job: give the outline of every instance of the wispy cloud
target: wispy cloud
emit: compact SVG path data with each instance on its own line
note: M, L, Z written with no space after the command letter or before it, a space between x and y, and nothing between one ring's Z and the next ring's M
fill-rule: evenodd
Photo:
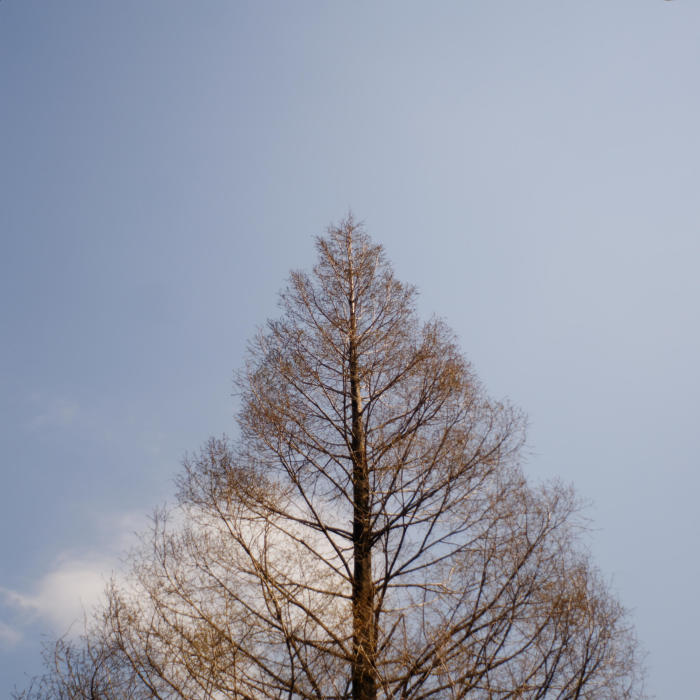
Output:
M73 425L76 421L79 415L79 407L76 401L65 397L55 397L49 398L36 395L31 395L30 401L34 409L33 414L28 422L29 428L35 430L51 428L67 428Z
M16 629L5 623L0 620L0 648L10 648L16 646L20 641L22 637L21 633Z

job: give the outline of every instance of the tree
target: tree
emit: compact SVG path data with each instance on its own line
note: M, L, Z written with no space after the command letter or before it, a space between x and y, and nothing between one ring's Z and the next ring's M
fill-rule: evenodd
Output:
M252 341L246 366L237 379L242 403L239 440L211 439L198 455L186 458L175 511L159 513L140 553L132 557L132 576L109 587L106 605L77 647L63 642L54 671L42 682L73 690L64 697L121 697L156 698L484 698L622 699L642 697L634 636L623 608L614 600L579 543L578 504L572 490L556 483L534 488L527 485L517 462L524 438L524 418L506 403L489 400L443 321L418 322L414 288L396 280L381 248L349 217L317 241L318 261L311 274L294 271L280 299L282 314Z

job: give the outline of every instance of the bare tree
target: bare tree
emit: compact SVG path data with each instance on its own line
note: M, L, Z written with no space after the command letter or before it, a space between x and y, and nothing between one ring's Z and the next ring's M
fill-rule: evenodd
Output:
M187 459L179 484L179 508L159 515L141 553L133 558L131 578L109 587L107 605L89 639L86 668L129 685L129 697L190 698L497 698L620 699L642 697L634 636L622 607L614 600L579 544L578 504L571 490L558 484L530 488L517 465L524 436L524 420L511 406L487 398L447 327L439 319L420 324L414 311L415 290L395 278L381 248L350 217L317 240L319 259L311 274L293 272L281 299L281 318L269 322L251 344L247 364L237 378L242 400L239 442L212 439L199 454ZM125 697L107 686L98 693L65 697ZM83 687L90 674L80 671Z

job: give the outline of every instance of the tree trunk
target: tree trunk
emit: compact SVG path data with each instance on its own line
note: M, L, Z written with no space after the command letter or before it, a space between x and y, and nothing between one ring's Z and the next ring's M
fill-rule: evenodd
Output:
M374 617L374 589L372 576L371 523L369 474L362 414L361 380L358 365L356 304L352 262L352 237L348 234L350 327L348 354L352 420L351 447L353 467L353 540L354 572L352 596L353 630L352 695L354 700L375 700L377 696L376 679L376 635Z

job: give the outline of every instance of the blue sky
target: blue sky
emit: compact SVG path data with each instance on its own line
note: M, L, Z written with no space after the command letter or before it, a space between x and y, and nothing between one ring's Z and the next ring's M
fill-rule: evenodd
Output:
M242 362L247 338L276 310L276 296L290 269L313 263L313 237L351 208L373 237L384 244L400 278L419 286L421 314L440 314L453 327L486 387L497 397L507 396L530 415L528 475L573 482L590 507L594 556L633 615L641 642L649 653L650 689L662 697L691 697L697 692L700 469L698 463L700 192L700 5L684 0L429 2L117 2L3 0L0 5L0 428L2 443L0 506L0 695L38 669L41 638L62 633L94 599L151 509L171 498L179 460L213 434L235 433L232 373Z

